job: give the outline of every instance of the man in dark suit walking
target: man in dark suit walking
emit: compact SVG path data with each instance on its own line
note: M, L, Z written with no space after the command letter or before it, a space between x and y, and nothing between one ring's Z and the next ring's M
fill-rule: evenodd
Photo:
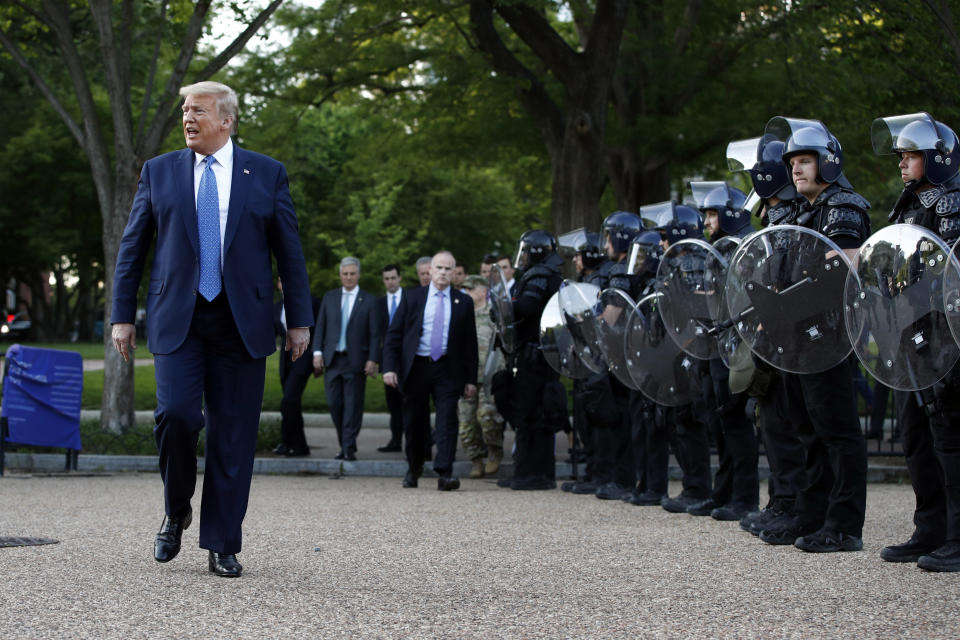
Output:
M382 278L385 289L385 295L377 301L377 308L380 320L379 325L381 339L385 338L387 330L403 298L404 291L401 286L401 275L399 266L395 264L388 264L382 268ZM403 432L402 401L402 393L395 387L384 384L385 398L390 416L390 440L386 445L378 448L379 452L398 452L402 450Z
M438 490L449 491L459 488L459 479L452 476L458 434L457 403L460 396L472 397L477 391L478 349L472 299L467 295L450 287L456 258L450 252L442 251L433 256L431 263L431 284L407 292L387 332L383 355L384 383L399 388L405 397L403 404L405 443L408 470L402 486L416 488L424 460L424 442L428 436L429 400L432 395L436 411L434 470L438 473Z
M148 342L154 357L157 388L156 437L165 498L165 518L155 541L154 558L167 563L180 552L182 532L192 523L191 499L196 486L196 449L200 430L206 427L206 458L198 546L209 550L208 570L223 577L238 577L243 569L235 557L241 549L241 527L247 506L263 395L266 357L276 349L271 316L273 295L272 254L286 288L287 348L295 362L308 346L312 317L307 276L285 168L273 159L236 147L229 138L236 129L238 99L232 89L219 83L203 82L181 88L184 132L187 149L165 154L145 162L118 255L114 280L111 322L113 344L127 360L135 347L137 292L146 258L153 244L154 254L147 294Z
M341 448L335 459L351 461L356 460L357 438L361 427L365 394L366 376L376 376L379 357L379 335L378 316L375 309L376 297L359 289L360 263L356 258L346 257L341 260L339 271L342 287L327 292L322 298L313 339L313 365L315 376L323 373L328 404Z
M292 361L290 352L285 350L280 353L278 362L279 376L283 395L281 401L281 443L273 449L274 453L288 457L308 456L310 452L305 436L302 406L302 396L306 385L313 372L311 359L306 357L298 358L296 362ZM285 343L287 330L286 317L283 299L274 305L274 331L280 338L281 344ZM311 296L312 314L316 316L321 302L318 298ZM277 286L282 295L282 282L278 279ZM310 328L310 338L312 343L314 326Z

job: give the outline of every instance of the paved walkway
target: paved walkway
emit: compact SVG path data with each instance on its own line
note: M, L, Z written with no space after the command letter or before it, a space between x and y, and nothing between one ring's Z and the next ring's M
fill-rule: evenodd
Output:
M908 485L870 485L864 552L813 556L789 547L769 547L731 524L556 492L530 493L498 490L491 480L465 481L462 491L442 494L426 482L417 490L402 490L395 479L255 476L244 533L244 577L234 581L208 575L205 552L197 548L197 521L185 534L182 554L166 566L152 561L152 539L161 519L161 487L155 474L123 474L111 476L63 477L8 476L0 480L0 534L59 538L58 545L0 549L0 626L4 640L59 638L715 638L960 638L960 576L928 574L913 566L882 563L877 554L883 544L909 537L913 497Z

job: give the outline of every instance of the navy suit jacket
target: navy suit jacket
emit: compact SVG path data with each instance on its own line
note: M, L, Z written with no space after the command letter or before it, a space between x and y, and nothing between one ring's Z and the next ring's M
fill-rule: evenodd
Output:
M296 218L283 165L269 157L239 148L235 144L230 199L223 246L223 286L236 326L251 358L265 357L276 349L272 318L274 281L270 254L274 255L284 287L288 327L308 327L313 325L310 293ZM187 148L156 157L144 163L129 219L120 243L114 279L111 323L134 323L140 279L151 244L156 241L147 297L148 345L153 354L170 354L179 348L188 334L198 293L199 269L199 235L194 190L194 153Z
M389 327L384 342L382 372L397 372L401 391L405 386L420 342L428 286L405 291L400 304ZM451 316L447 348L447 355L454 383L461 389L467 384L476 385L478 372L478 348L473 299L468 295L449 286L447 290L451 295Z
M362 372L367 361L380 362L380 343L379 320L376 310L376 297L358 288L354 290L356 297L348 322L346 335L347 369L354 372ZM313 351L322 351L325 367L329 368L336 359L336 347L340 337L342 287L328 291L323 297L317 317L317 322L313 342Z

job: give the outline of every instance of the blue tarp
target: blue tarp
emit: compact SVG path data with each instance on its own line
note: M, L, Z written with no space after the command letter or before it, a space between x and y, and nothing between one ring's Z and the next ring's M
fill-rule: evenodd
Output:
M8 430L7 442L39 446L58 447L81 450L81 441L79 427L83 382L82 359L80 353L15 345L9 346L6 355L9 365L3 384L2 416L7 418Z

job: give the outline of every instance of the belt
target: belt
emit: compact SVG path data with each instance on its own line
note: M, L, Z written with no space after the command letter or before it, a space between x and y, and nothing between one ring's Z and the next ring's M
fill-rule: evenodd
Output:
M445 360L447 357L446 355L440 356L442 357L435 361L429 356L425 356L415 355L415 361L428 362L436 362L438 363Z

